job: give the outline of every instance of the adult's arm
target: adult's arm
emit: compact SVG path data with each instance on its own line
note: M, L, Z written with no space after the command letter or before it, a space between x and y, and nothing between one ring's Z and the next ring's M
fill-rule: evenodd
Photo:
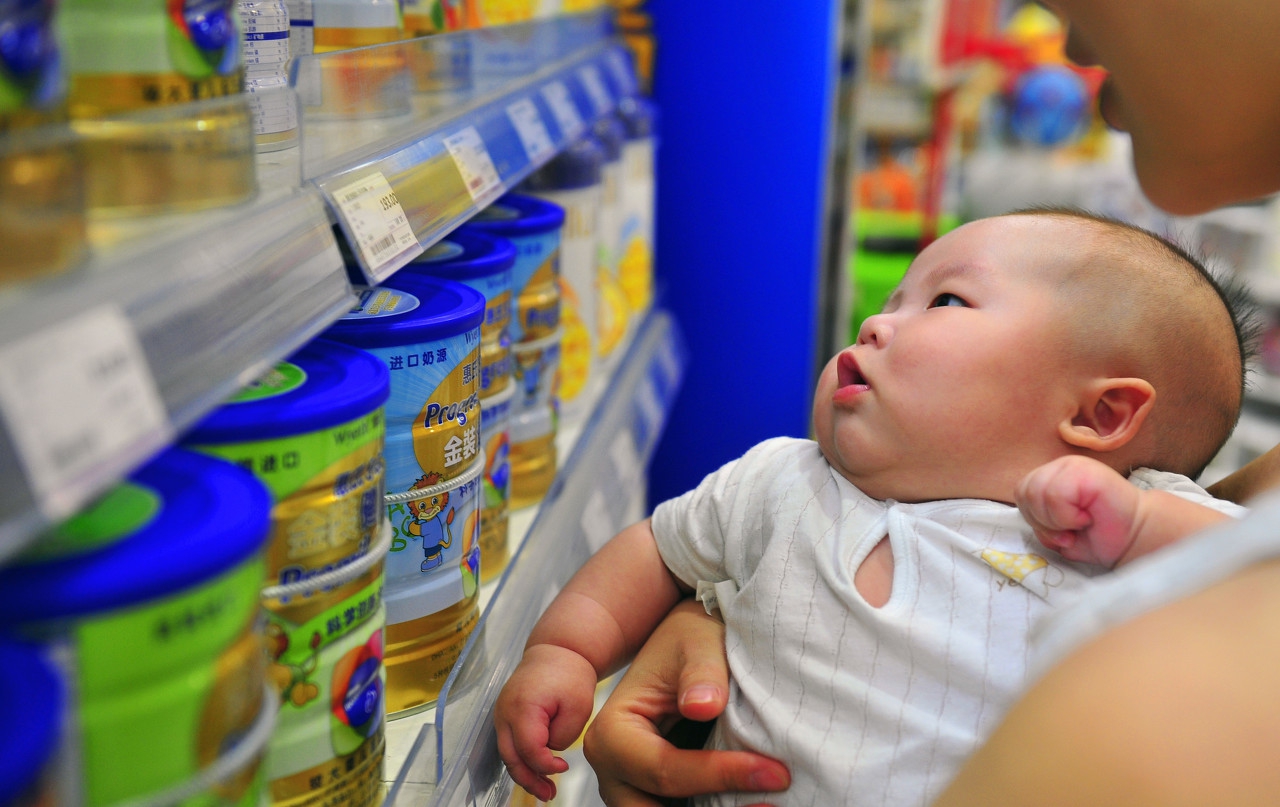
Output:
M1280 691L1275 670L1280 669L1280 560L1256 565L1222 583L1116 627L1070 655L1047 674L1013 708L991 738L972 757L934 807L984 807L988 805L1126 807L1221 804L1243 807L1274 805L1280 790Z
M787 788L790 777L784 765L767 757L747 752L689 750L677 748L664 735L681 717L701 722L715 718L724 710L728 695L728 675L724 652L724 630L721 621L708 616L700 603L689 599L680 603L649 638L585 734L584 753L599 778L601 795L610 807L660 807L661 799L727 791L772 792Z
M1280 446L1276 446L1218 482L1208 487L1208 491L1215 497L1243 504L1258 494L1272 488L1280 486Z

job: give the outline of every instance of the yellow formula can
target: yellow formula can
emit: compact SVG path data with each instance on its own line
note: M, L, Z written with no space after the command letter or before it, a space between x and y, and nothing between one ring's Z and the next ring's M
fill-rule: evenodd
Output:
M281 695L281 715L266 759L272 804L290 807L316 807L339 804L367 807L378 803L383 774L385 701L383 567L388 542L384 540L360 561L304 582L265 588L262 596L268 611L267 639L269 658L268 676Z
M386 567L387 671L387 704L392 713L426 704L422 676L443 682L439 670L425 671L402 657L420 658L421 643L429 643L445 675L478 615L481 442L480 347L485 297L465 284L431 278L398 276L381 287L362 289L360 304L325 333L327 337L357 346L378 357L390 371L391 395L387 405L387 511L392 538ZM461 640L442 651L432 636L462 634Z

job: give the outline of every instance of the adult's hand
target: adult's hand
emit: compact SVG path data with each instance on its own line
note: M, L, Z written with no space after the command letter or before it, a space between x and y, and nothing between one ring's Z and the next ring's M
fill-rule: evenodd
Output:
M723 711L729 695L723 624L707 615L699 603L687 600L678 605L647 641L589 728L584 741L584 754L598 776L601 796L609 807L661 807L662 799L728 791L769 792L784 790L790 783L788 770L778 761L750 752L687 750L678 748L663 736L681 717L699 722L714 719Z

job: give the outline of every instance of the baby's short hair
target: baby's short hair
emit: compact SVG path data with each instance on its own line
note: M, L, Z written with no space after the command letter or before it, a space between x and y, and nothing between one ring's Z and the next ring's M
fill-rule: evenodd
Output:
M1148 353L1157 367L1149 380L1157 389L1156 405L1146 424L1156 432L1154 453L1137 464L1198 477L1228 439L1239 418L1250 363L1260 331L1258 309L1240 282L1215 276L1202 260L1174 240L1129 223L1073 207L1034 207L1013 211L1007 215L1051 216L1082 221L1119 238L1097 246L1096 252L1084 254L1102 259L1091 276L1108 278L1107 289L1121 289L1143 269L1152 269L1144 277L1148 294L1134 297L1116 294L1110 303L1130 304L1145 299L1152 301L1134 319L1142 334L1158 341ZM1213 344L1208 341L1216 328L1190 334L1186 322L1205 317L1217 319L1219 313L1207 314L1210 308L1227 314L1235 344ZM1170 310L1161 310L1158 301L1182 300L1196 289L1205 291L1198 303L1188 298L1186 306L1169 306ZM1221 367L1224 360L1233 367ZM1196 383L1208 379L1215 383Z

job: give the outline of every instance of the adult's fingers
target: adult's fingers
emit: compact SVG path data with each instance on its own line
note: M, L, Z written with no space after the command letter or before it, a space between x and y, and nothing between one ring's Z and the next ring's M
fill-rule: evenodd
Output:
M644 718L620 712L602 711L588 732L583 750L600 780L602 793L610 807L658 804L657 800L643 801L649 797L677 797L729 791L774 792L785 789L791 783L785 766L775 760L751 752L687 750L678 749L656 733L651 722Z

